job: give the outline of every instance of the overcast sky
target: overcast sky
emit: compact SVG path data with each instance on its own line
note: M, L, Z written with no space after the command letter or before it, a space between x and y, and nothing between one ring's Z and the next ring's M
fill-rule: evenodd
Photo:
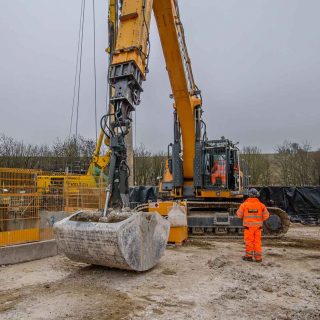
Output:
M180 10L196 81L203 94L205 117L207 123L209 138L216 139L223 135L243 145L258 145L265 152L274 152L274 146L286 140L302 142L309 141L314 148L320 148L320 0L180 0ZM0 59L0 133L31 143L50 143L58 137L67 137L69 129L72 101L81 0L0 0L0 38L1 42ZM152 23L150 72L143 86L142 102L136 113L136 145L142 143L153 151L164 150L172 138L172 101L168 98L171 92L154 19ZM92 1L87 0L83 54L82 81L79 121L79 134L88 137L95 137L94 112ZM107 78L107 56L104 51L107 41L107 0L96 0L96 31L98 111L99 117L104 114Z

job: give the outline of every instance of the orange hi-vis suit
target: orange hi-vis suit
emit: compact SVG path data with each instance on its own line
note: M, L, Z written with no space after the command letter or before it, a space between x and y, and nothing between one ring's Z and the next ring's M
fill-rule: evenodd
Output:
M240 206L237 212L237 216L243 220L244 232L244 238L246 249L246 253L245 257L250 258L254 256L256 261L262 261L262 252L261 237L263 221L269 218L269 213L265 205L256 198L247 198Z
M226 161L224 160L216 160L214 163L212 170L211 177L211 183L214 185L218 184L224 186L226 185Z

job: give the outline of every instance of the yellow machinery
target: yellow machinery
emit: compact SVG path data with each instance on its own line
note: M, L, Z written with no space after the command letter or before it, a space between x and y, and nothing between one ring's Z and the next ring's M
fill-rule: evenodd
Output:
M202 118L202 103L201 92L195 84L179 12L178 0L111 0L109 13L114 15L114 24L109 25L109 32L116 37L115 47L109 46L108 50L111 54L111 62L109 66L110 104L108 112L101 119L101 138L87 176L93 177L96 166L103 168L108 164L108 178L105 205L103 213L77 213L55 224L55 232L59 247L67 256L74 260L133 270L146 270L154 266L162 255L168 236L170 242L181 244L189 234L204 235L241 234L243 229L241 220L236 217L235 212L244 196L248 184L247 177L242 170L237 146L228 139L208 140L206 132L206 125ZM150 48L149 33L152 10L154 12L172 91L174 116L174 140L169 146L164 176L160 186L158 202L143 204L133 212L129 208L129 194L128 179L130 171L127 161L127 148L125 140L132 127L132 113L140 102L143 83L146 79ZM277 208L268 208L272 215L263 229L266 234L276 235L287 232L289 224L287 213ZM105 158L101 160L98 155L103 137L108 141L109 151ZM171 228L169 234L169 222L152 212L157 212L168 218ZM118 8L121 13L118 18Z
M68 193L77 193L79 190L79 188L94 188L98 185L102 185L107 182L107 178L106 169L109 163L110 153L109 148L104 154L100 155L100 151L103 142L108 148L108 140L105 136L104 132L101 130L95 150L90 164L86 175L76 175L67 173L62 175L37 175L37 191L42 194L49 194L53 192L53 190L68 191Z
M131 128L132 118L131 114L139 104L143 81L145 81L148 69L149 47L149 29L152 10L155 17L172 91L174 116L174 142L170 144L164 177L160 185L160 198L163 202L142 206L142 210L157 211L166 216L177 200L187 211L187 226L180 226L171 231L171 238L180 244L186 237L188 232L194 234L241 234L243 229L241 221L235 216L235 212L248 187L247 175L243 174L239 157L239 151L236 145L223 137L218 140L208 140L206 132L206 125L202 118L202 100L200 91L195 83L187 48L177 0L123 0L121 10L117 40L109 71L109 82L114 89L110 101L114 111L105 116L112 117L108 131L111 153L110 160L109 181L105 212L109 206L128 206L128 167L126 163L126 147L124 138ZM289 223L287 214L278 208L269 208L273 216L265 226L265 234L277 235L287 231Z
M59 248L71 259L78 261L123 269L143 271L154 267L163 254L168 240L180 244L190 235L205 235L242 234L242 222L234 215L248 187L247 175L241 165L237 146L228 139L208 140L206 132L206 125L202 118L202 103L201 92L195 84L178 7L178 0L109 0L109 44L110 62L108 76L110 88L109 106L107 114L101 118L101 131L92 160L86 175L37 176L37 185L36 200L39 193L50 194L68 189L68 194L76 193L82 188L95 188L101 180L107 184L104 211L77 212L54 224L54 230ZM131 129L132 121L132 113L140 102L140 96L143 91L142 86L147 74L150 48L149 33L152 10L155 16L172 91L173 104L174 140L169 145L164 175L159 187L159 202L142 204L133 211L129 209L129 196L128 179L130 171L127 161L127 148L125 139ZM287 232L289 221L287 214L278 208L268 208L272 215L263 228L266 235L278 235ZM34 215L40 206L38 202L30 208L32 202L28 202L23 213L30 209L30 218L38 218ZM5 196L2 204L6 211L13 199ZM35 230L27 241L39 240L39 231ZM108 151L101 155L101 147L104 142ZM92 197L95 192L87 192L84 197ZM90 208L98 208L96 203ZM19 195L19 200L26 198Z

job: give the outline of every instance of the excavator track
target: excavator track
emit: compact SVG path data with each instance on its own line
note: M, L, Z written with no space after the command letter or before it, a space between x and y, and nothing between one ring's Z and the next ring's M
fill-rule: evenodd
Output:
M234 215L240 204L237 202L207 202L187 201L188 219L192 218L192 213L196 211L206 210L215 211L224 211L227 217L228 212L230 216L226 222L227 223L220 222L209 227L206 226L198 228L188 224L189 228L189 238L212 239L216 238L233 239L238 239L242 238L244 229L242 224L229 222L238 218ZM288 214L282 209L275 207L269 207L267 208L270 213L270 217L263 225L263 238L279 238L286 234L290 225L290 220ZM217 219L213 220L217 222Z

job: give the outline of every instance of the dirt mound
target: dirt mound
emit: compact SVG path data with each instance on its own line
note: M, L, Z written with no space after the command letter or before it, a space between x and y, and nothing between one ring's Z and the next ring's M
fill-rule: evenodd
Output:
M219 269L224 267L228 265L229 263L229 262L225 256L221 256L213 259L209 259L207 263L210 269Z

